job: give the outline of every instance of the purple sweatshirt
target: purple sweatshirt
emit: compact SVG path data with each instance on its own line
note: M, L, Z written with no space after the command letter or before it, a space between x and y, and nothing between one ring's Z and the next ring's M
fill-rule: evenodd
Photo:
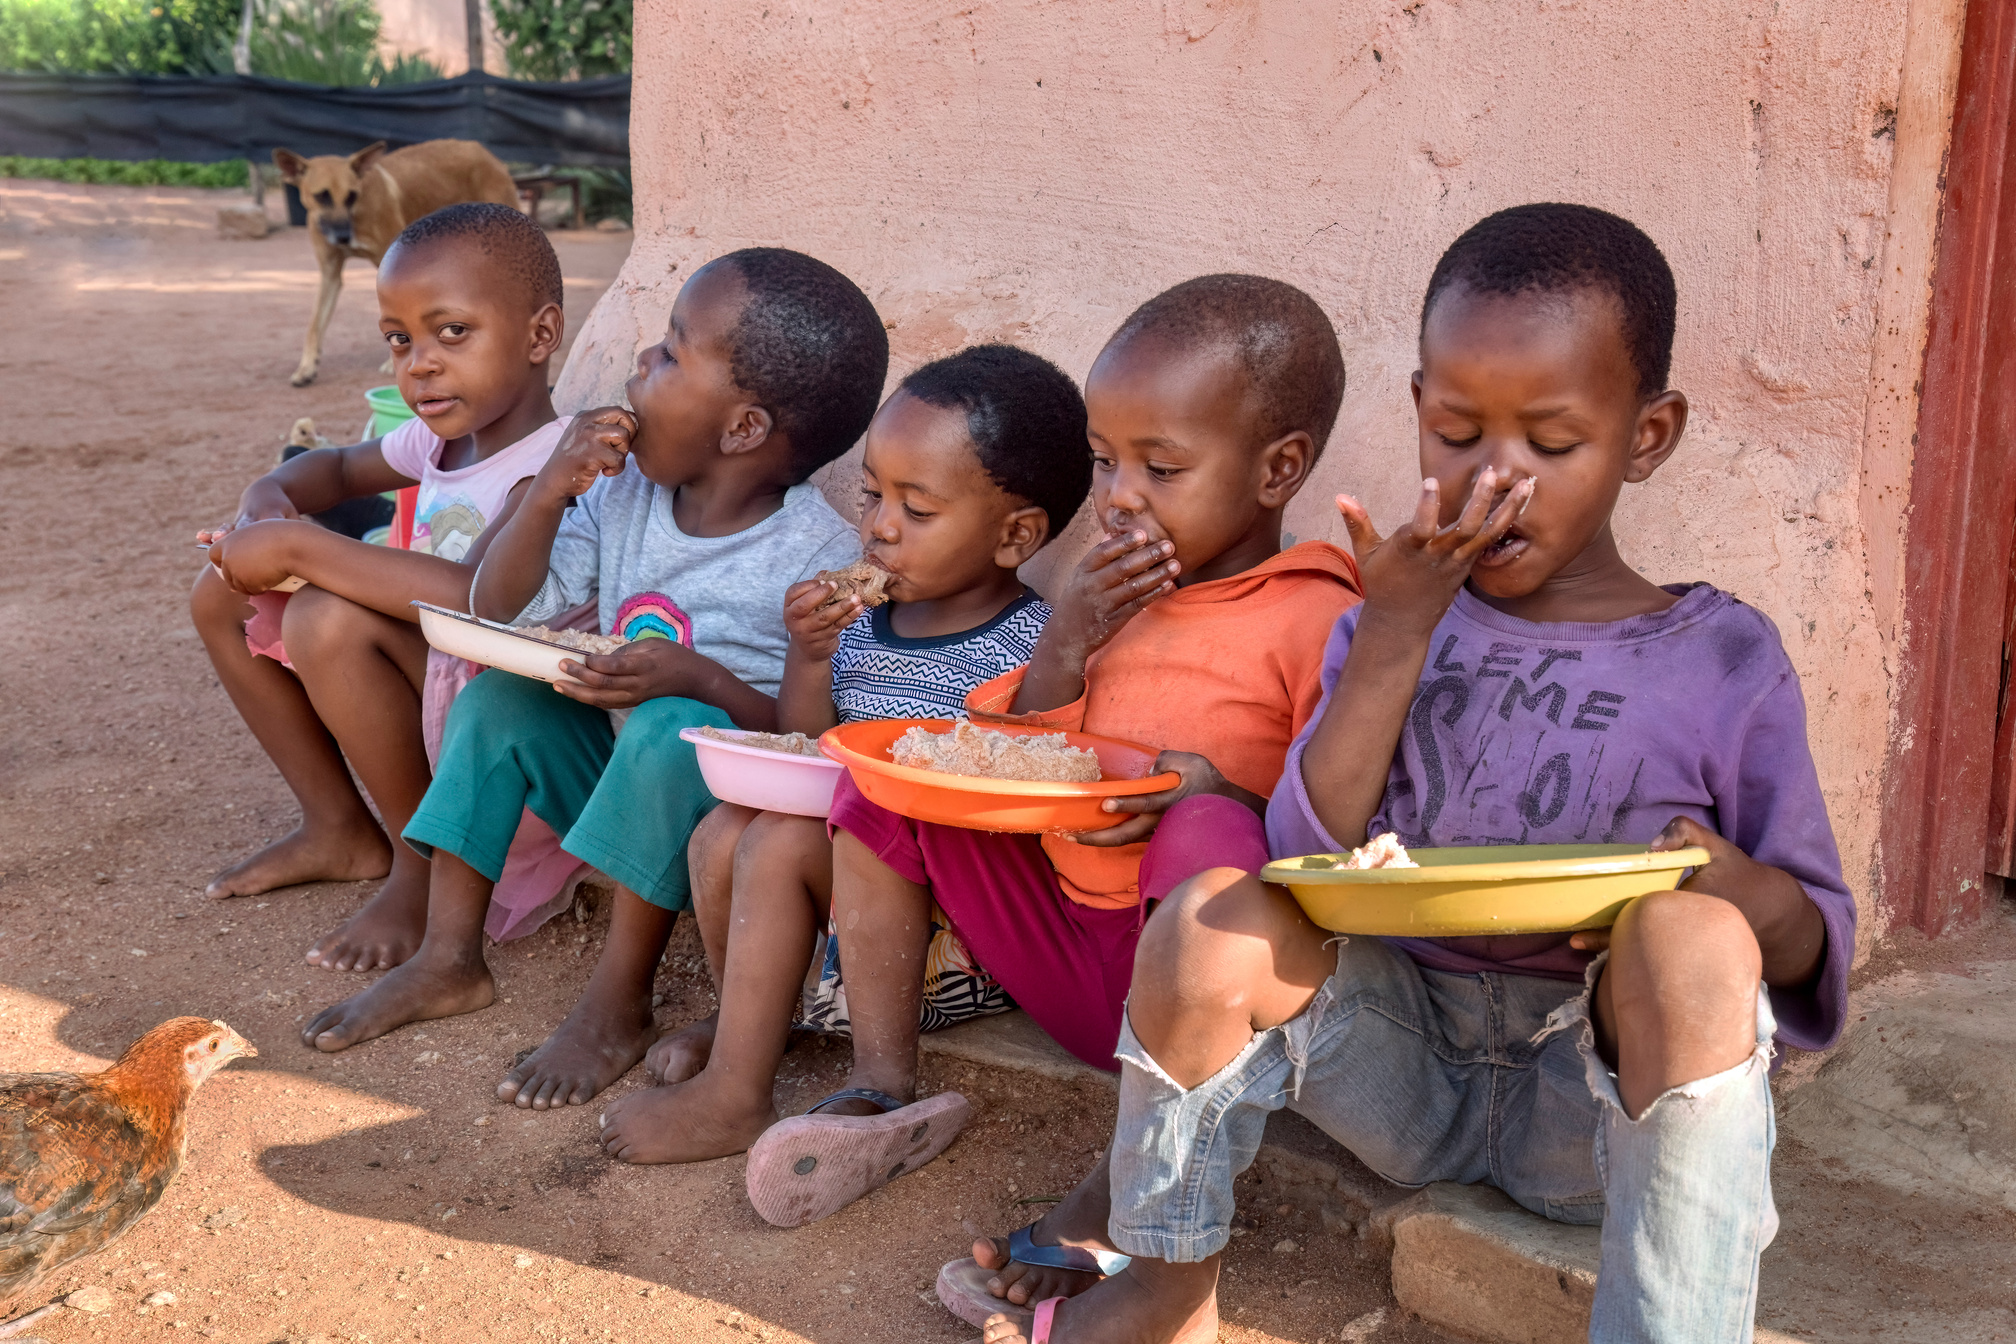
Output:
M1807 742L1803 696L1774 624L1761 613L1707 584L1668 586L1681 600L1664 612L1607 623L1534 623L1504 615L1464 590L1438 625L1370 836L1393 830L1410 847L1540 843L1648 843L1676 816L1690 817L1798 880L1823 915L1828 941L1817 981L1803 988L1770 992L1782 1042L1804 1049L1828 1048L1842 1031L1856 917ZM1317 819L1303 779L1302 757L1343 668L1362 606L1340 617L1328 642L1322 671L1323 703L1289 748L1283 780L1266 811L1269 848L1274 857L1349 851ZM1569 948L1565 933L1491 938L1389 940L1426 968L1462 973L1492 971L1579 980L1590 955Z

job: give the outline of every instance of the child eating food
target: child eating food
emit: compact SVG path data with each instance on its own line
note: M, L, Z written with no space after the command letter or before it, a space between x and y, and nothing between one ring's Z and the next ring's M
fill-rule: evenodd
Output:
M206 891L213 898L255 894L296 883L390 876L363 910L308 951L307 960L326 969L368 971L399 964L418 946L427 898L427 862L407 846L394 842L427 788L431 772L423 732L423 702L452 696L415 623L414 600L462 609L486 531L516 503L558 442L566 422L555 418L546 378L564 331L561 268L544 232L517 210L491 202L447 206L409 225L386 252L376 279L381 331L390 347L399 388L416 417L376 440L298 454L247 487L234 524L200 535L214 547L191 596L192 615L223 686L302 806L300 827L215 876ZM418 482L411 549L368 545L307 522L302 516ZM353 766L384 821L382 829L351 781ZM310 585L289 596L269 591L291 575Z
M853 531L806 478L845 451L867 425L887 370L887 334L867 297L835 269L797 252L757 247L731 253L697 270L679 292L664 341L643 351L626 391L632 410L605 407L577 418L483 558L471 596L473 615L531 626L589 601L598 607L598 630L631 641L621 651L561 661L572 680L549 684L491 669L474 678L449 712L436 778L403 834L433 862L425 935L415 955L364 992L317 1015L302 1033L308 1045L334 1052L415 1021L482 1009L495 993L481 947L484 911L521 811L527 807L563 837L565 850L620 882L605 948L582 999L553 1035L512 1074L514 1089L598 1090L631 1068L654 1037L650 988L677 911L688 904L686 840L713 804L681 729L706 725L774 730L787 636L779 613L787 586L853 558Z
M779 707L780 726L812 733L867 719L963 716L965 697L977 684L1027 661L1051 609L1017 578L1017 570L1068 524L1091 486L1083 401L1070 378L1040 357L1011 346L973 347L920 368L904 380L869 427L863 464L860 546L888 601L864 612L858 593L834 602L833 575L798 585L787 592L784 618L791 635ZM696 910L720 996L720 1012L655 1045L646 1064L666 1085L622 1097L608 1107L601 1135L606 1152L631 1162L687 1162L742 1151L775 1120L773 1087L818 927L829 911L833 849L824 820L724 805L703 822L691 848ZM997 984L980 972L938 916L922 1013L927 1026L940 1026L1009 1007ZM808 1022L823 1031L848 1027L840 964L830 943Z
M1667 384L1676 309L1674 279L1656 245L1626 220L1580 205L1530 205L1489 216L1452 244L1428 282L1414 381L1423 487L1412 522L1382 540L1355 499L1339 500L1366 575L1366 603L1338 620L1324 659L1325 707L1299 735L1267 814L1270 848L1279 856L1342 852L1384 834L1412 846L1581 842L1705 847L1711 857L1676 889L1638 898L1608 931L1451 940L1336 938L1311 924L1287 892L1232 869L1201 874L1172 894L1142 939L1126 1013L1120 1112L1109 1157L1035 1232L1103 1256L1107 1278L1032 1260L995 1241L974 1248L995 1297L1040 1306L1026 1323L1003 1312L986 1323L989 1344L1215 1338L1218 1261L1232 1229L1235 1177L1252 1159L1269 1111L1299 1111L1392 1181L1490 1182L1536 1214L1603 1228L1591 1340L1749 1340L1760 1252L1777 1228L1770 1190L1772 1042L1826 1049L1842 1030L1855 918L1809 750L1799 681L1768 618L1706 583L1654 586L1622 557L1611 519L1622 486L1648 479L1679 444L1688 402Z
M1321 652L1301 632L1326 627L1358 597L1351 557L1325 542L1282 548L1282 512L1307 479L1341 404L1345 371L1335 332L1318 304L1293 286L1253 276L1219 275L1188 281L1150 300L1124 323L1096 360L1086 386L1095 515L1104 535L1066 580L1028 664L977 688L966 701L974 721L1098 733L1160 748L1156 769L1182 776L1171 791L1107 800L1117 825L1073 837L992 834L909 820L870 803L845 780L834 796L833 914L848 986L855 1060L846 1090L768 1131L750 1150L747 1185L759 1214L786 1226L818 1219L937 1155L957 1132L968 1107L956 1092L915 1101L919 996L933 900L976 959L1057 1042L1091 1064L1112 1069L1128 972L1147 905L1193 874L1229 865L1257 871L1267 859L1260 817L1292 737L1316 707Z

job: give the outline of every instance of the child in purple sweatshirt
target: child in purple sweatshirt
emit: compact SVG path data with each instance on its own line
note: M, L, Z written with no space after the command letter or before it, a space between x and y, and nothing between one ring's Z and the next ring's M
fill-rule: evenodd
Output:
M1666 385L1676 305L1672 275L1654 243L1630 223L1588 207L1535 204L1489 216L1449 248L1428 285L1415 378L1423 488L1413 523L1382 540L1355 499L1339 499L1364 573L1366 602L1339 619L1327 646L1324 704L1292 746L1266 821L1275 856L1344 851L1389 831L1411 846L1582 842L1706 847L1711 857L1675 890L1642 897L1608 931L1453 940L1336 938L1311 925L1286 891L1230 869L1203 874L1173 891L1141 937L1118 1057L1124 1062L1119 1121L1107 1161L1034 1229L974 1249L989 1292L1018 1308L989 1321L988 1344L1215 1338L1217 1260L1231 1233L1234 1177L1251 1162L1271 1110L1298 1110L1392 1181L1490 1183L1544 1217L1604 1227L1591 1340L1701 1342L1751 1339L1758 1257L1778 1226L1770 1191L1772 1042L1825 1049L1841 1032L1855 917L1809 751L1799 684L1770 619L1706 584L1655 586L1623 561L1610 525L1620 487L1647 479L1679 444L1688 404Z

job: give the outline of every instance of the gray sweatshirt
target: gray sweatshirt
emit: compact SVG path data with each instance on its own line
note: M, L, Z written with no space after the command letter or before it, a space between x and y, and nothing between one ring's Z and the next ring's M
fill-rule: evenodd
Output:
M597 603L599 631L634 639L672 637L717 662L761 693L777 694L788 640L781 615L786 588L825 569L842 568L859 556L858 531L831 507L817 487L809 482L790 487L780 508L767 519L739 533L715 538L690 537L674 521L671 491L650 483L632 464L619 476L601 479L567 513L555 537L545 582L514 624L537 625L592 600Z

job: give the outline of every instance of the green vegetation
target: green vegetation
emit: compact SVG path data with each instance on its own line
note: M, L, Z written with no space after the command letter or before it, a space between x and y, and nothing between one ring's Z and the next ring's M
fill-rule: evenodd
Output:
M168 75L229 73L241 14L240 0L0 0L0 70ZM381 21L373 0L254 0L250 45L251 71L264 76L325 85L376 86L442 78L439 68L422 59L402 55L388 65L377 51Z
M50 179L70 182L148 186L159 185L216 188L243 187L248 184L247 165L244 159L202 164L162 160L125 162L90 159L45 159L0 155L0 177Z
M181 74L211 69L212 52L224 52L226 70L240 15L239 0L0 0L0 70L138 74Z
M619 218L628 223L632 218L632 183L630 171L626 169L578 168L561 170L581 179L583 187L583 211L588 221L598 221L605 218Z
M440 69L424 59L400 54L389 66L377 51L381 22L373 0L256 0L249 53L253 72L261 75L307 83L355 87L409 83L442 78Z
M549 81L605 76L630 71L632 56L632 0L489 0L511 74L518 78Z

